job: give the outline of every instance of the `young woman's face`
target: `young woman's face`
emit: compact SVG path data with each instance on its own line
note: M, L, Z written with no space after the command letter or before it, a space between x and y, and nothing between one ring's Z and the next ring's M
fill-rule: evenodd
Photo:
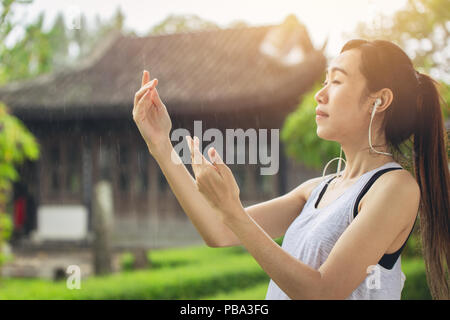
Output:
M327 71L327 76L323 88L316 93L315 98L318 103L315 111L319 110L329 115L322 117L316 117L317 133L320 138L331 141L357 143L363 141L355 141L358 139L366 139L368 132L368 126L370 119L369 106L360 106L360 98L366 85L366 80L359 70L360 60L360 51L353 49L342 53L332 61Z

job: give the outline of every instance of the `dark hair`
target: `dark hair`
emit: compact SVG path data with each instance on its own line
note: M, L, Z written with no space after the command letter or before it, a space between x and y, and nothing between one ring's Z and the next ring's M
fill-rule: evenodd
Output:
M444 118L440 103L447 105L437 89L439 83L427 75L416 71L411 60L401 48L392 42L381 40L368 41L361 39L354 39L349 41L343 46L341 53L347 50L356 49L361 52L361 61L360 70L367 80L366 93L372 93L388 87L393 93L393 98L391 106L385 110L385 115L382 122L382 129L385 134L387 145L395 160L412 173L421 189L421 197L419 209L420 230L422 241L422 250L425 261L428 285L434 299L448 299L449 295L448 270L449 262L450 234L449 221L450 203L450 185L449 163L447 151L448 138L445 132Z

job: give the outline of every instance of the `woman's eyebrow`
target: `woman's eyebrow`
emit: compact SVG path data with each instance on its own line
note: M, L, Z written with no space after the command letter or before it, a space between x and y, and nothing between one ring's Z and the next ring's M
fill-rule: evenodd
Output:
M331 69L331 73L335 71L339 71L343 73L347 76L348 76L348 74L344 69L337 67L332 67ZM326 70L326 75L328 74L328 70Z

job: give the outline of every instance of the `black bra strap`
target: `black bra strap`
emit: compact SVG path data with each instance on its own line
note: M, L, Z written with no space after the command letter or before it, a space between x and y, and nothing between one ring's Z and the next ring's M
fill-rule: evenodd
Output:
M359 194L356 200L356 201L353 212L354 219L358 213L358 206L360 201L364 195L365 195L372 185L378 178L380 176L386 172L393 170L403 169L402 168L396 167L392 168L388 168L377 171L369 180Z
M318 209L317 208L317 206L321 199L327 188L329 183L335 178L337 177L335 176L333 177L327 181L325 185L322 189L322 190L319 195L314 206L314 208Z
M364 187L361 191L356 200L353 212L354 219L358 213L358 206L360 201L370 188L377 178L386 172L393 170L403 169L399 167L392 167L390 168L383 169L377 172L372 176ZM387 269L392 269L392 268L400 255L410 236L414 228L414 225L408 237L405 241L403 245L395 252L390 254L384 254L378 263L382 266Z

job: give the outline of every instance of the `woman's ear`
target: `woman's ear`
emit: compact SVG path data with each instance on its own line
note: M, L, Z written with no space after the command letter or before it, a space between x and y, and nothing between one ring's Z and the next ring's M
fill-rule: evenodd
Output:
M393 99L393 95L392 91L388 88L384 88L378 94L378 96L375 101L376 104L378 100L379 102L377 108L376 106L377 111L381 112L386 110L391 104Z

